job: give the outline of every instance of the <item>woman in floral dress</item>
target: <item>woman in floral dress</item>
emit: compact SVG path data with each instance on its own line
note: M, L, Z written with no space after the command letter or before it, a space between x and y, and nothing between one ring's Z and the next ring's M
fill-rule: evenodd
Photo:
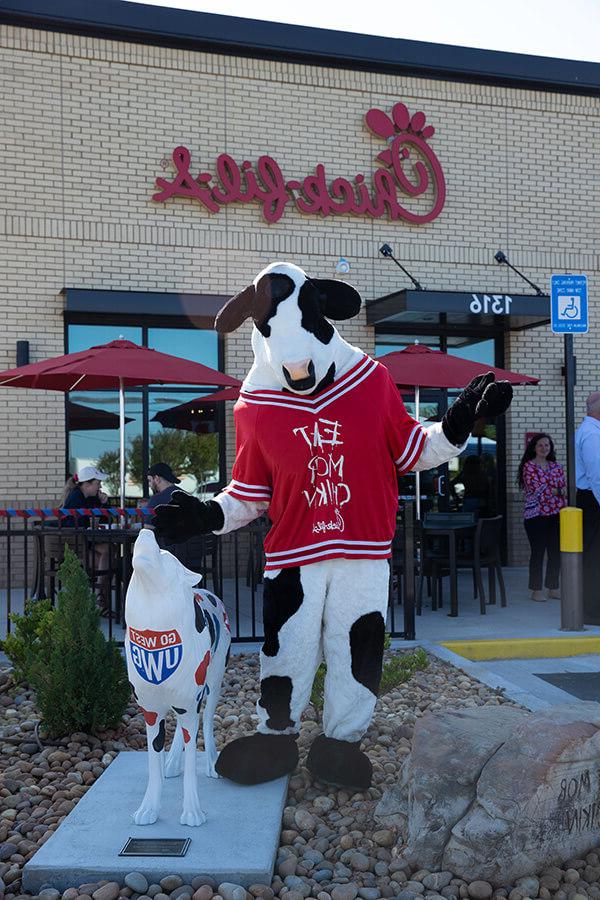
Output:
M524 524L531 548L529 567L529 588L532 592L531 598L535 601L544 601L546 597L542 589L546 586L548 598L559 598L560 547L559 540L559 511L565 504L564 496L566 485L564 470L556 461L553 442L550 436L544 433L537 433L530 439L519 465L517 481L525 495ZM547 558L545 580L543 576L543 565L545 554Z

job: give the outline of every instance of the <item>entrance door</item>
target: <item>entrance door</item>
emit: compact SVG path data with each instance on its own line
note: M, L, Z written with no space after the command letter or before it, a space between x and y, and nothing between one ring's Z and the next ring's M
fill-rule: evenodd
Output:
M503 509L498 489L498 466L503 463L503 452L499 454L495 421L482 419L476 423L474 432L462 454L444 465L420 474L420 487L422 516L428 511L473 511L482 516L494 516ZM496 340L483 337L453 335L401 335L376 333L376 356L402 349L417 340L431 348L480 363L483 374L490 365L502 365L501 349ZM441 421L446 410L460 392L460 390L420 389L419 420L423 425ZM414 473L399 479L399 494L401 498L414 499L416 492L416 479ZM402 395L407 411L415 417L415 391L403 391Z

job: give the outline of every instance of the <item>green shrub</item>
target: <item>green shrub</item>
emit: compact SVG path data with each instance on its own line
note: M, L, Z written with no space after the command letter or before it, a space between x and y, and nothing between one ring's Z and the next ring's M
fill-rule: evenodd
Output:
M49 599L35 601L26 601L24 614L11 613L10 619L14 626L14 631L8 634L0 646L6 654L13 666L13 677L16 682L28 682L30 678L30 667L38 656L43 658L48 655L50 644L49 634L54 613Z
M396 654L384 662L382 672L379 694L384 695L399 685L408 681L416 671L426 669L428 665L427 655L422 648L417 648L413 653L400 655ZM311 702L316 709L323 710L324 684L327 668L325 663L321 663L316 672L311 694ZM384 649L389 649L391 642L390 636L386 635Z
M425 651L421 648L417 648L414 652L404 655L397 654L391 657L388 661L384 663L380 688L380 694L385 694L392 690L399 685L409 681L415 672L428 668L428 660Z
M49 646L38 645L36 655L29 667L29 681L35 692L43 726L50 736L61 736L77 731L94 733L118 725L130 698L130 692L125 663L115 642L106 640L99 626L99 613L94 595L85 572L75 554L66 545L64 560L59 570L60 589L56 611L52 615L49 633Z

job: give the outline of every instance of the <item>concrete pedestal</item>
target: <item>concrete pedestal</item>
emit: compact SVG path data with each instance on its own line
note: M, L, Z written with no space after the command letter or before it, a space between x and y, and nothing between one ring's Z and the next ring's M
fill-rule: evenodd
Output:
M131 818L143 798L147 782L147 755L141 752L122 752L90 789L51 837L25 866L23 881L24 890L35 893L44 885L62 889L102 879L120 881L131 871L141 871L152 884L168 874L180 874L187 883L196 875L209 874L219 882L227 881L247 886L253 883L270 883L280 834L281 818L287 792L287 777L258 786L240 786L223 779L210 779L204 775L204 754L198 753L198 774L202 807L207 815L207 822L199 827L180 826L179 821L182 803L182 777L165 779L161 816L154 825L136 826ZM128 837L143 838L192 838L185 857L118 857Z

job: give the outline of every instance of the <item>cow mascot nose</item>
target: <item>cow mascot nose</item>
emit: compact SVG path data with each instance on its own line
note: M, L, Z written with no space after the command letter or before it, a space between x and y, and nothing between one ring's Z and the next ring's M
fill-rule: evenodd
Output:
M241 784L261 783L293 771L298 762L297 737L302 713L309 702L315 672L323 657L328 668L324 690L323 733L314 739L306 763L315 780L364 790L371 785L372 765L359 744L372 719L381 677L389 583L389 560L396 523L398 475L441 465L462 452L477 416L500 416L510 406L511 385L495 382L491 372L474 380L449 409L442 422L423 427L406 413L399 391L384 366L344 340L331 322L357 316L361 303L359 292L344 282L309 277L292 263L273 263L225 305L215 320L218 332L229 333L251 318L254 362L245 379L234 412L238 449L229 486L206 503L176 491L169 505L157 509L155 529L174 542L202 532L227 533L267 513L272 524L265 541L263 609L265 639L260 656L261 670L257 733L230 742L221 752L216 767L220 774Z
M315 369L311 360L307 359L294 363L287 363L283 365L283 370L285 378L289 386L293 390L303 390L310 386L314 386L315 382Z

